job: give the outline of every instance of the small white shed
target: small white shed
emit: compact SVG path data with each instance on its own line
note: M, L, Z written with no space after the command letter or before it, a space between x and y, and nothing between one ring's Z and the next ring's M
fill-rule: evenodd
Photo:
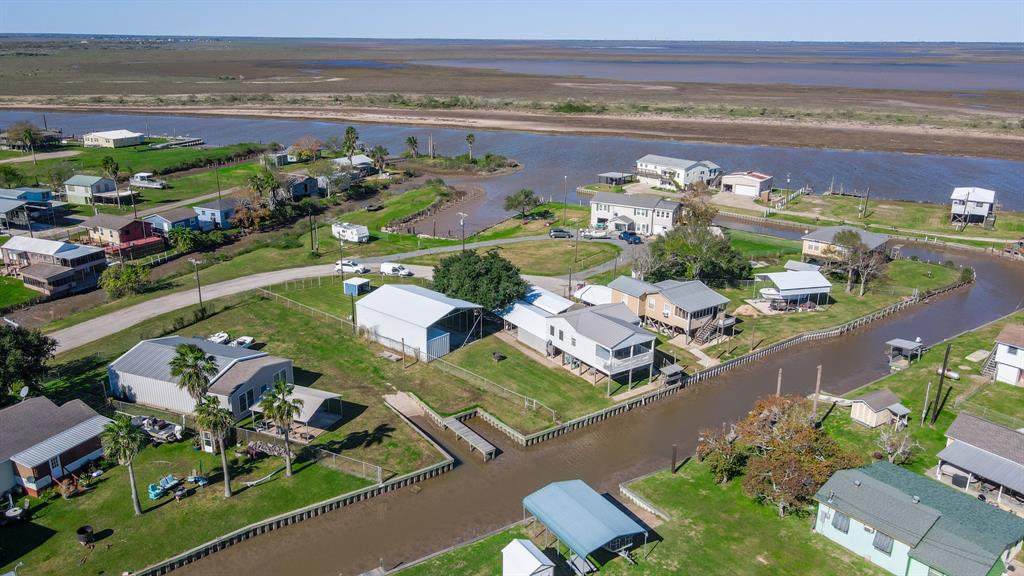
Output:
M766 280L774 284L774 288L761 288L760 295L767 300L784 300L791 303L799 303L812 301L818 304L827 303L832 285L825 276L818 271L806 270L804 271L792 271L756 274L755 278L759 280Z
M555 565L550 559L546 557L540 549L529 540L523 539L514 539L502 551L502 576L554 576Z

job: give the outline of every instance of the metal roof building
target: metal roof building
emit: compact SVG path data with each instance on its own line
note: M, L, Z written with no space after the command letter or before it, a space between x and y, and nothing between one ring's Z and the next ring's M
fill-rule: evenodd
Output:
M946 432L946 437L952 441L938 455L940 465L937 470L941 475L943 464L949 464L979 479L983 478L1011 491L1024 495L1024 433L1001 426L968 413L960 413ZM997 498L1002 498L1003 489Z
M832 285L824 275L817 271L787 271L781 272L755 274L755 278L759 280L766 280L774 284L775 288L762 288L760 292L761 296L768 300L806 301L811 300L820 303L823 296L826 301Z
M384 345L403 352L417 355L427 360L445 355L450 352L453 345L460 345L467 340L474 329L478 328L481 306L464 300L449 297L438 292L416 285L385 284L356 302L356 323L374 339Z
M603 547L613 553L621 553L633 546L635 536L643 535L646 542L647 529L581 480L577 479L552 483L523 498L524 511L530 513L554 535L582 560Z
M820 242L826 244L836 245L835 236L840 233L850 231L859 235L863 243L867 246L869 250L875 250L883 247L889 239L887 235L871 232L864 229L842 225L820 228L802 237L802 240L808 240Z
M572 301L537 286L530 286L523 298L514 302L505 308L496 312L506 323L507 327L515 327L516 336L519 341L530 346L539 352L545 353L547 337L547 318L566 311L574 305Z

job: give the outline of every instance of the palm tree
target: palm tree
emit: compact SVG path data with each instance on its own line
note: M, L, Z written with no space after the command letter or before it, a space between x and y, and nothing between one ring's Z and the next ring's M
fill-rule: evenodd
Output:
M468 145L469 159L471 163L473 159L473 151L472 147L475 142L475 135L471 133L468 133L465 139Z
M217 440L220 452L224 479L224 495L227 499L232 495L230 483L229 469L224 440L227 433L235 422L231 411L221 406L219 400L211 395L205 395L198 403L195 410L195 419L198 426L202 429L210 431Z
M145 442L145 438L140 429L132 425L130 417L121 413L104 427L101 437L105 455L109 458L116 459L119 464L127 467L129 480L131 488L131 496L135 515L141 515L142 512L138 496L133 466L133 460Z
M193 400L198 404L203 397L207 394L211 379L219 370L214 356L208 355L195 344L181 344L175 348L175 356L169 363L171 376L179 378L178 387L186 391Z
M383 173L386 167L386 161L389 151L381 145L375 145L370 151L370 156L373 163L378 172Z
M357 148L359 135L354 126L348 126L345 131L342 143L342 151L347 157L349 161L349 168L350 170L354 168L353 161L353 156Z
M17 132L14 136L22 143L28 147L32 155L33 164L37 165L36 157L35 153L34 146L38 138L38 132L32 124L25 122L25 123L17 127Z
M414 158L418 157L418 139L414 136L409 136L406 140L406 145L412 157Z
M275 194L279 187L279 183L274 173L268 168L264 166L259 166L247 179L248 185L261 197L269 198L272 203L275 199Z
M270 420L283 431L285 446L286 476L292 476L292 458L289 439L290 430L296 416L300 413L303 401L299 399L289 399L290 390L286 381L278 378L269 390L265 392L259 404L261 410L266 418Z
M101 168L104 174L116 182L119 170L119 165L113 157L109 156L105 156L101 161Z

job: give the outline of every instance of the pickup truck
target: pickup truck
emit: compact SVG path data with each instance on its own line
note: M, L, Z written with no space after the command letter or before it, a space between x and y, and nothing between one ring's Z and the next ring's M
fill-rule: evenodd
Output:
M627 244L642 244L642 240L639 236L632 232L624 231L619 234L619 239L626 241Z

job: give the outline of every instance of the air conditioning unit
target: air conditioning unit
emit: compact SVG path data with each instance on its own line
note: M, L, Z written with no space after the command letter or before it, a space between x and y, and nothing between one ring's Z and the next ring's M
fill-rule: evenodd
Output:
M874 529L868 526L864 525L863 528L866 533L872 534L876 531Z

